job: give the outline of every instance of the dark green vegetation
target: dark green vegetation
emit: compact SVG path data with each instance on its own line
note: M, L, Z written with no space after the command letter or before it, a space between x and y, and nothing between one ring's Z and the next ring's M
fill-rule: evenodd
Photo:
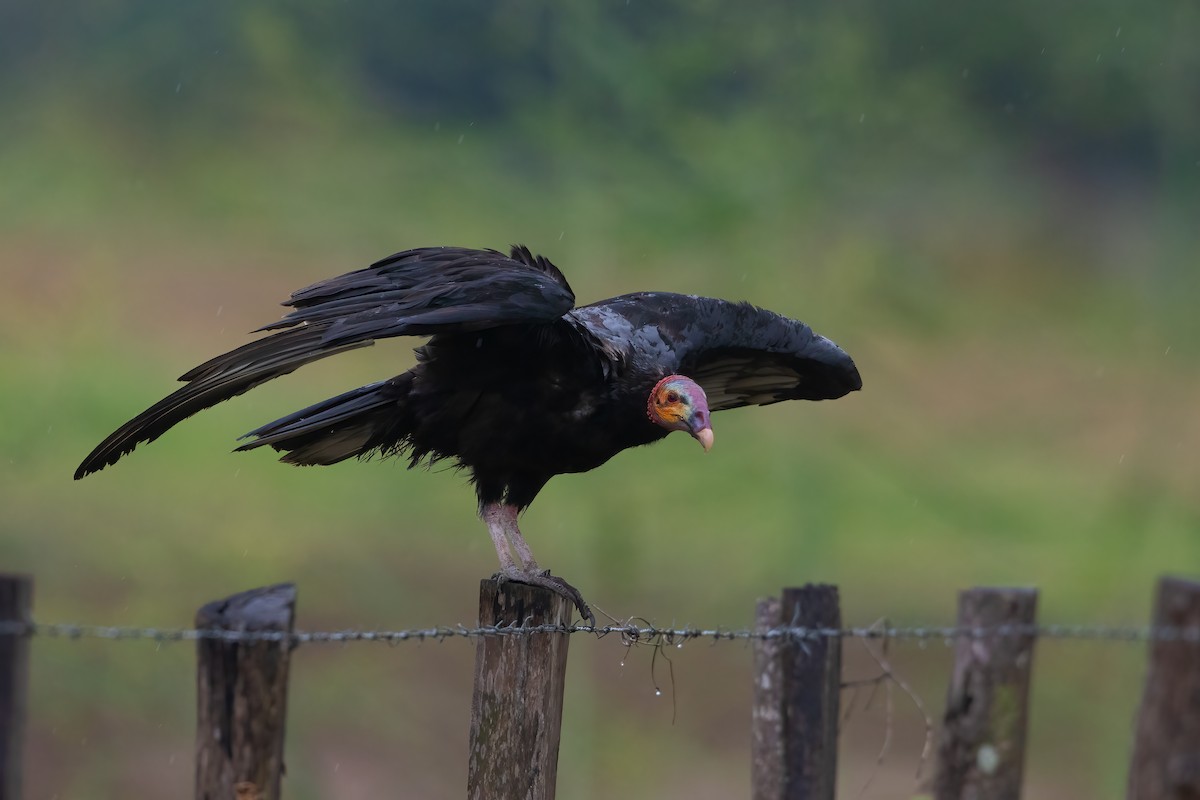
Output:
M344 4L287 12L256 4L17 6L0 11L0 245L5 281L0 306L0 567L36 572L39 619L182 625L205 600L288 578L299 583L299 628L402 627L473 621L477 582L495 563L463 479L377 463L295 470L261 453L230 455L235 436L291 410L405 366L407 343L389 344L314 366L196 418L103 474L72 484L73 466L110 429L172 389L172 378L275 318L290 290L407 247L443 243L498 247L524 241L562 266L582 302L646 287L752 300L807 321L856 357L866 388L843 401L728 412L716 416L717 447L706 457L685 437L621 456L597 472L552 481L522 524L538 556L614 617L737 627L750 623L754 598L809 579L840 584L848 623L950 621L957 587L985 582L1041 585L1043 620L1139 623L1148 617L1153 575L1200 565L1200 374L1195 298L1200 295L1200 76L1197 10L1112 3L1073 10L1021 4L615 6L558 14L542 3L469 4L402 15L381 4ZM308 649L295 657L287 783L293 798L462 795L472 650L451 644ZM654 692L648 651L573 641L560 776L561 796L732 797L748 786L749 648L692 644L674 653L678 716ZM180 796L191 780L192 648L39 641L34 650L30 796ZM1143 653L1138 645L1041 642L1036 650L1029 797L1120 796ZM920 725L901 703L895 745L872 788L882 798L911 791ZM865 781L883 734L882 702L847 724L846 792ZM893 656L934 709L941 708L949 650L898 645Z

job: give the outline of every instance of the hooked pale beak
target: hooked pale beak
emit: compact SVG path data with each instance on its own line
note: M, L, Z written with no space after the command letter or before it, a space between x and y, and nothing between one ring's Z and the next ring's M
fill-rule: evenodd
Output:
M706 453L712 448L714 440L714 434L711 427L706 427L696 431L692 432L692 436L701 444Z

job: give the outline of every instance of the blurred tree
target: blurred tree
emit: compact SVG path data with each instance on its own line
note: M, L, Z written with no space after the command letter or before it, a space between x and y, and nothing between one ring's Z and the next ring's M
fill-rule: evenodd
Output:
M233 2L163 4L113 0L102 4L5 4L0 11L0 73L5 105L35 102L40 96L145 117L182 114L189 124L254 125L285 100L329 104L346 95L406 124L460 121L505 124L516 118L547 117L584 135L659 145L664 155L676 151L694 122L711 123L746 113L801 136L811 120L840 117L847 131L864 115L896 132L921 117L975 116L1055 155L1154 172L1168 160L1167 152L1200 131L1200 51L1193 46L1200 28L1200 8L1179 3L1165 13L1145 14L1126 3L1051 7L1029 0L1005 4L923 2L884 5L850 2L722 4L717 1L564 5L542 0L466 1L396 5L382 2L269 4ZM837 148L839 128L823 125L827 140L811 143L825 154Z

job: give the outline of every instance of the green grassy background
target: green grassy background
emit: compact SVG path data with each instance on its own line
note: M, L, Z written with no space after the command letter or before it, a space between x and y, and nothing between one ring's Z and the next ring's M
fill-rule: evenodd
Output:
M407 367L411 342L388 343L311 367L193 419L122 463L78 484L69 479L80 458L114 427L166 393L184 369L243 342L291 290L413 245L530 246L563 267L582 302L648 287L746 299L805 320L854 354L865 391L837 402L723 412L711 455L683 439L624 454L593 473L553 480L522 522L536 553L609 615L664 624L746 627L756 598L808 580L839 584L847 623L950 623L956 589L981 584L1038 585L1043 622L1143 624L1156 575L1200 567L1198 297L1200 156L1188 97L1195 16L1109 6L1084 20L1016 5L1001 18L967 20L931 3L891 21L865 5L623 12L615 7L557 13L537 4L469 8L462 24L428 10L273 11L254 5L160 10L118 3L109 14L61 21L13 12L5 86L6 123L0 143L0 417L0 567L36 574L39 620L184 626L200 604L235 591L286 579L300 584L300 628L391 628L473 622L477 582L495 563L463 476L376 462L300 470L229 451L236 435L306 404ZM674 696L649 650L574 638L559 776L560 797L726 797L747 793L751 651L741 644L690 644L674 653ZM294 798L456 797L463 791L473 647L449 643L305 648L296 653L289 719L287 792ZM35 641L27 797L94 798L184 795L191 781L193 653L186 645ZM1028 797L1120 797L1144 655L1140 645L1044 641L1037 646ZM843 795L886 798L918 794L922 722L910 703L897 697L892 751L875 763L887 724L885 702L857 697L844 731ZM890 655L936 716L941 707L951 650L896 642ZM353 44L382 55L363 79ZM870 675L870 660L849 644L849 672ZM1053 61L1033 58L1050 41Z

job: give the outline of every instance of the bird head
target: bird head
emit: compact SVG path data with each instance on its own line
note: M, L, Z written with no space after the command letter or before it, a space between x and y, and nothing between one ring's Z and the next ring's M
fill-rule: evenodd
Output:
M650 392L647 408L649 419L656 424L670 431L677 430L686 431L701 444L706 452L713 446L713 433L710 423L710 414L705 392L695 381L683 375L670 375L660 380Z

